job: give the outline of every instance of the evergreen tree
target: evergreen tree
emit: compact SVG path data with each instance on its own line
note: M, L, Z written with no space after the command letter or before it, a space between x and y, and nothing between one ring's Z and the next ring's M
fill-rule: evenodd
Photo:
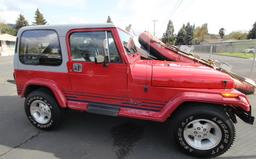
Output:
M110 16L108 16L107 21L107 23L113 23Z
M167 44L168 43L167 40L168 39L166 33L165 34L164 32L161 40L162 42Z
M253 25L253 27L249 32L247 36L247 39L256 39L256 21Z
M224 28L220 28L219 30L219 34L222 40L224 37L225 33L225 29Z
M29 25L28 22L22 14L20 14L16 21L15 29L18 31L19 29L25 26L28 26Z
M180 29L177 35L175 45L185 45L185 39L186 33L185 26L184 23L181 29Z
M190 25L189 21L185 27L185 35L184 39L185 45L192 45L193 35L194 30L194 26L192 25Z
M37 9L35 13L35 17L33 18L35 18L35 22L32 23L35 25L45 25L47 22L44 18L43 14L38 10L40 9Z
M174 26L172 21L170 20L169 20L166 31L163 35L162 40L164 43L168 43L173 44L175 40L174 30Z

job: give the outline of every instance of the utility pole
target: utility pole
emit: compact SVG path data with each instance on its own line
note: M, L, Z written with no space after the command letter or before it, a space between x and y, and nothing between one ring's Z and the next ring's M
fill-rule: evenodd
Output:
M155 28L156 22L159 20L153 20L153 24L154 28L153 27L154 31L153 34L155 37Z

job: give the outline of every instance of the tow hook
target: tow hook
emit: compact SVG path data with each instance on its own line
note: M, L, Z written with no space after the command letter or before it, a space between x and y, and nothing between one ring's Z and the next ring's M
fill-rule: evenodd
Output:
M236 115L242 120L247 123L253 125L255 118L252 116L251 111L251 110L248 112L245 111L240 108L233 108L235 107L232 108L227 110L227 112L229 116L234 123L237 123Z

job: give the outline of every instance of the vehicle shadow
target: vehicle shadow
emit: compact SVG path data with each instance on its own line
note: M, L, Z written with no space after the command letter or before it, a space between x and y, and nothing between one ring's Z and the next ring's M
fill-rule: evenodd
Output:
M166 124L162 124L153 122L129 119L104 116L72 111L66 111L63 117L63 123L58 129L50 131L44 131L36 129L30 124L25 115L23 107L23 100L16 96L0 96L0 158L20 158L61 158L65 159L74 158L115 158L119 159L134 158L176 158L189 159L193 158L177 150L173 141L168 138L167 128Z
M218 157L218 159L255 159L256 157L256 155L246 156L247 155L243 156L237 156L233 157L235 156L227 157Z

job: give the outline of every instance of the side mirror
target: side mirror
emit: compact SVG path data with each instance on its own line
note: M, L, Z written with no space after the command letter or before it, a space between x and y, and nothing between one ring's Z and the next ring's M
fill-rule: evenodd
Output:
M104 63L105 59L106 58L102 55L97 55L95 58L95 63L99 64Z

